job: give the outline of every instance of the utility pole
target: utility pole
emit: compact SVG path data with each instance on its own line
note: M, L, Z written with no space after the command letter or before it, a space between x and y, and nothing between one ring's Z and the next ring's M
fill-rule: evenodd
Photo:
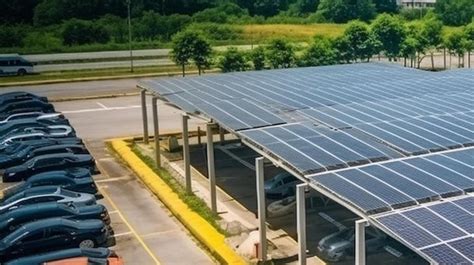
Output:
M131 0L127 0L128 18L128 24L129 42L130 60L130 68L131 72L134 72L133 61L132 41L131 21Z

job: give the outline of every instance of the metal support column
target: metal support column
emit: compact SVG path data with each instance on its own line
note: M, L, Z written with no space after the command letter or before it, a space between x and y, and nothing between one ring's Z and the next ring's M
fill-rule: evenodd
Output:
M264 179L264 158L259 156L256 160L256 176L257 198L258 214L259 234L258 257L259 260L263 261L267 261L267 250L266 227L266 204L265 200Z
M155 158L156 166L161 167L160 143L159 129L158 110L157 102L158 98L153 96L152 101L152 111L153 115L154 135L154 140Z
M366 263L366 258L365 239L365 226L367 225L367 221L365 220L357 220L355 223L355 265L365 265Z
M221 127L219 127L220 145L224 145L225 139L225 132L223 128Z
M298 256L298 265L306 265L307 263L306 248L307 250L306 239L306 210L305 191L307 187L307 184L298 184L296 192L297 214L297 222Z
M214 158L213 136L212 129L214 125L215 124L209 123L208 123L206 127L207 131L206 130L207 142L207 150L208 170L208 174L210 189L211 205L211 209L213 213L217 213L216 191L215 167Z
M146 90L142 89L141 92L141 102L142 110L143 128L143 140L145 144L149 144L148 125L147 107L146 102Z
M187 114L183 114L182 117L182 121L183 133L182 137L183 141L183 158L184 166L185 178L185 182L186 192L189 194L193 193L192 192L191 174L190 163L190 155L189 142L188 123L189 117Z

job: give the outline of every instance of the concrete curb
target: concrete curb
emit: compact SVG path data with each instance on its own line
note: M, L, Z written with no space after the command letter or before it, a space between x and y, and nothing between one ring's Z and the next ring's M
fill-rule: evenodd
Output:
M236 265L247 264L244 260L229 247L225 242L225 236L219 232L203 218L195 212L191 210L167 184L135 154L134 154L123 138L110 141L112 148L138 176L146 185L187 229L204 245L208 248L211 253L223 264Z
M134 92L136 93L126 93L112 94L108 94L89 96L76 97L58 98L54 98L54 97L49 99L50 102L63 102L79 100L88 100L97 99L112 98L121 97L132 96L136 96L140 94L139 92Z
M62 79L42 80L36 81L14 82L0 83L0 87L19 86L41 85L48 84L66 83L73 82L99 81L108 80L128 79L133 78L156 77L172 76L181 75L181 72L164 72L162 73L158 73L136 74L131 74L116 76L106 76L86 78L76 78ZM206 73L217 73L221 71L216 69L206 70ZM185 73L188 75L194 75L198 74L198 71L190 71Z

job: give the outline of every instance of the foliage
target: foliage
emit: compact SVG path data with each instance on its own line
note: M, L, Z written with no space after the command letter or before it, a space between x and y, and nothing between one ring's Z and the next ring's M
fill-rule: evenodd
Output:
M400 46L400 56L404 57L405 58L414 58L416 55L417 49L419 45L418 41L414 38L412 37L408 37L404 39Z
M64 24L64 28L62 32L62 36L64 44L69 46L74 45L78 45L92 43L106 43L111 39L106 30L102 25L89 21L75 19L71 19Z
M430 19L423 21L423 22L419 32L418 41L420 42L421 46L425 48L426 49L430 49L432 50L437 48L442 42L442 24L439 20L435 19Z
M399 15L404 19L409 21L414 20L422 19L428 14L430 9L428 8L403 8L399 11Z
M402 21L398 17L386 14L382 14L377 17L373 22L371 26L372 33L376 39L380 42L382 46L381 48L389 58L394 58L399 55L401 46L406 36L404 25Z
M218 67L224 72L244 71L247 67L247 62L246 62L244 54L234 47L229 47L223 54L221 59L219 60Z
M437 0L435 6L435 10L436 14L440 17L444 24L449 25L458 26L467 24L471 22L474 16L474 0Z
M295 59L295 54L293 45L287 41L283 39L273 39L267 47L267 53L266 55L270 64L274 68L287 68L291 67L294 63Z
M208 23L193 23L186 28L186 30L191 31L198 32L205 37L211 40L230 40L237 39L241 31L237 28L233 26L224 24Z
M467 44L468 41L464 32L457 32L455 31L448 35L444 42L445 47L452 53L455 54L460 57L464 56L466 49L468 45Z
M397 0L374 0L375 8L377 13L381 14L382 13L397 13L399 10L398 3L397 5Z
M326 21L338 23L344 23L350 20L357 19L367 21L373 18L375 14L375 6L371 0L360 0L356 1L348 0L321 0L320 5L319 3L317 14L326 20Z
M198 22L226 23L228 23L232 16L233 17L237 18L248 15L248 11L240 7L234 3L225 3L213 8L209 8L202 11L198 12L193 15L193 21Z
M191 57L195 64L198 68L199 74L201 74L201 71L210 67L211 63L212 52L212 48L209 42L203 37L199 35L195 36L195 37L192 49L192 53Z
M16 26L0 25L0 47L17 47L22 45L22 41L25 35L26 35L25 26L18 25Z
M59 51L62 45L62 41L59 37L54 35L53 33L47 32L29 32L23 40L23 46L28 47L52 51Z
M303 16L307 15L316 11L319 4L319 0L296 0L295 2L290 5L288 10L288 14L292 16Z
M163 16L153 11L149 11L144 13L140 18L137 18L132 21L132 25L134 25L134 34L135 38L142 40L154 40L158 39L165 40L170 40L170 37L180 31L184 28L190 23L191 19L188 15L177 15Z
M348 63L352 60L353 56L351 52L351 45L346 36L338 36L340 37L336 37L333 41L333 47L335 50L336 57L336 61L339 63Z
M268 17L276 15L280 10L286 10L288 7L288 0L254 0L253 7L251 10L253 11L253 14L261 15L265 17Z
M345 37L349 45L348 49L350 56L350 60L354 60L361 59L359 60L369 59L372 55L376 53L380 45L379 43L370 32L367 24L363 22L359 21L351 21L348 26L344 33L344 37Z
M336 52L332 45L331 41L329 39L318 36L316 36L312 44L308 47L299 61L299 65L304 66L313 66L330 65L336 63Z
M202 36L198 32L184 31L175 35L172 40L173 44L172 46L171 57L174 62L182 67L182 71L183 77L185 74L185 65L189 64L190 59L191 61L192 59L198 68L200 74L203 69L210 67L210 61L212 53L212 49L208 41Z
M261 46L259 46L251 51L249 55L251 61L255 70L260 70L264 69L265 65L266 58L265 49Z
M35 6L39 3L39 0L0 0L0 5L2 9L0 13L0 24L7 23L11 24L13 23L17 24L18 23L31 23L33 18Z
M127 23L126 19L123 19L117 16L112 15L108 14L99 19L96 23L100 24L107 32L113 42L120 43L124 43L128 41L128 32Z

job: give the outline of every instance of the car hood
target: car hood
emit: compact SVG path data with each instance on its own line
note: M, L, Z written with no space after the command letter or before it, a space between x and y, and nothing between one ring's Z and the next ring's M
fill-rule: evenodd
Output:
M346 240L341 238L337 235L331 235L324 238L319 242L319 246L323 247L325 249L336 249L345 248L349 246L350 246L350 242Z
M16 166L5 169L4 174L5 176L21 172L27 169L27 167L22 165L18 166Z

